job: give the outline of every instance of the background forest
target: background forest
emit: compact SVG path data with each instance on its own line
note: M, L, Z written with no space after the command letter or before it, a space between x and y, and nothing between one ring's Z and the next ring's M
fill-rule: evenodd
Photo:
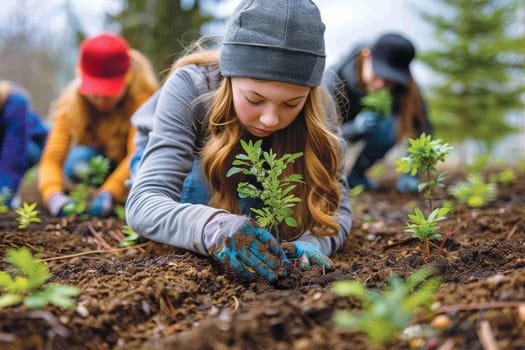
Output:
M506 154L525 156L525 117L525 2L518 0L441 0L433 2L432 6L418 6L418 2L400 0L395 2L401 9L393 15L404 17L407 10L430 30L425 39L416 41L418 52L416 63L427 71L422 80L416 73L416 79L423 88L438 137L474 150L472 156L492 151L494 147L503 145ZM162 81L170 65L190 43L202 35L220 35L223 23L238 1L216 0L96 0L56 0L43 3L37 0L7 0L5 13L0 22L0 78L16 81L26 87L31 94L34 108L43 115L47 114L50 104L58 95L67 82L73 78L79 42L86 36L104 30L121 33L132 46L142 51L151 59L158 76ZM327 43L331 41L330 30L334 9L344 14L347 9L349 21L359 18L358 9L363 6L359 1L317 0L327 27ZM88 8L94 6L99 10L97 17L90 18ZM328 44L329 63L337 53L331 52ZM370 31L363 31L363 39L370 39ZM351 31L357 35L361 32Z

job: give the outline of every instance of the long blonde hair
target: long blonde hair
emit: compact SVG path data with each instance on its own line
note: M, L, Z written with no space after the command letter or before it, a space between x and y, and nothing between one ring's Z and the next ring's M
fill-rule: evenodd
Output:
M303 152L304 156L298 159L282 173L282 177L295 173L303 175L304 182L296 187L295 195L303 200L293 208L293 216L299 224L295 229L282 224L278 229L286 240L294 239L309 229L315 236L332 236L338 234L339 228L334 216L339 206L340 197L339 186L339 162L341 151L341 144L330 126L327 111L327 103L332 103L325 88L315 87L311 90L303 109L291 125L271 136L271 149L278 155ZM241 152L239 139L252 138L241 125L234 112L231 83L231 79L226 76L216 93L209 114L209 137L203 148L201 155L203 170L209 181L212 193L209 205L225 209L233 213L241 214L236 188L239 182L247 180L241 173L226 179L225 174L232 165L235 155Z
M126 145L131 126L130 119L135 110L147 100L158 88L158 82L150 62L139 52L131 48L130 53L132 65L126 77L127 91L121 102L116 106L114 111L104 114L96 110L79 91L79 79L74 80L66 89L51 110L51 117L56 118L64 114L69 120L69 124L73 126L70 132L75 143L80 145L105 144L105 155L117 162L124 158L126 151ZM95 126L99 122L112 120L104 126L109 129L110 138L104 140L96 140Z
M278 155L303 152L304 156L299 158L283 172L282 177L295 173L303 175L304 183L297 186L294 194L303 200L295 206L292 214L299 225L295 228L291 228L283 224L278 229L284 239L292 240L308 230L317 236L336 236L340 229L335 217L340 202L340 158L343 152L341 142L337 134L337 113L335 105L327 90L321 87L313 87L301 112L290 126L275 133L272 137L271 148ZM227 178L225 174L232 165L235 155L241 152L240 139L248 139L252 137L242 126L234 112L231 82L230 77L225 77L217 89L197 98L193 104L194 108L203 103L208 105L206 118L209 122L204 146L201 151L201 165L210 185L212 196L208 204L214 207L224 209L236 214L242 214L237 194L237 183L247 180L240 174ZM171 67L170 74L177 69L187 65L194 64L219 69L219 51L205 48L198 41L186 55L178 59Z

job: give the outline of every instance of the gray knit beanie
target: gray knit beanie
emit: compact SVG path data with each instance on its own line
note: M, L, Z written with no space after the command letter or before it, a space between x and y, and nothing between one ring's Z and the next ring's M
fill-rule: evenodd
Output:
M246 77L283 82L310 87L320 85L325 65L324 26L317 6L311 0L243 0L236 8L229 23L222 43L220 59L220 68L223 76Z

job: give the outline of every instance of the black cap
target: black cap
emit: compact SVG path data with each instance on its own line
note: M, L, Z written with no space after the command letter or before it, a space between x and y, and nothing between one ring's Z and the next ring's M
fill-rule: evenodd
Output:
M399 34L389 33L381 36L373 45L371 49L373 70L374 70L375 75L394 82L400 83L407 86L409 82L410 73L409 66L415 55L415 49L413 44L407 39Z

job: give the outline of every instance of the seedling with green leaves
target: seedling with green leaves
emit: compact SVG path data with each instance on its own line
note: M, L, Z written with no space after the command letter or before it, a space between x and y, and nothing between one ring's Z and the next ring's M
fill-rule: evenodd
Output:
M75 301L70 297L80 294L80 290L74 287L58 284L44 284L51 276L46 264L33 256L30 250L26 246L19 249L9 249L4 260L14 267L8 271L0 271L0 290L2 294L0 297L0 308L6 307L18 304L23 302L28 307L32 309L39 309L44 307L49 304L68 309L75 307Z
M0 213L7 213L9 210L8 206L6 204L7 201L12 198L13 194L11 190L7 187L2 187L1 191L0 192Z
M89 166L82 170L79 175L81 181L70 194L74 201L66 204L63 209L64 215L69 216L75 214L81 214L85 213L89 192L89 186L99 186L104 182L110 169L111 164L109 159L101 155L98 155L91 158L90 157Z
M396 172L409 173L413 176L419 173L425 174L426 181L418 183L418 191L424 191L424 197L428 200L430 211L433 211L432 196L432 192L435 187L444 187L444 181L446 178L446 174L437 172L436 166L439 161L444 161L446 156L449 154L452 148L449 144L445 143L438 139L432 141L432 136L422 133L419 138L414 139L409 138L408 156L396 159Z
M449 208L437 208L432 211L426 219L420 208L414 208L414 214L408 214L409 219L405 232L411 232L413 237L425 241L425 256L429 256L429 239L442 238L442 234L439 231L440 227L437 223L445 219L449 211Z
M23 202L22 207L16 209L15 211L18 215L17 220L19 223L18 228L23 229L27 228L31 223L40 223L41 219L38 216L39 211L36 209L37 203L28 204L27 202Z
M382 116L386 117L391 116L392 112L392 106L393 100L390 92L388 88L385 88L372 92L361 98L361 104L364 110L372 111Z
M395 337L409 325L416 311L421 308L429 309L434 300L434 294L441 282L439 278L431 277L432 273L431 269L420 269L411 274L404 283L397 275L390 278L387 287L382 291L368 289L363 283L358 281L342 280L335 282L332 289L335 294L345 297L351 296L356 297L362 304L362 312L338 311L334 314L333 319L336 325L357 330L365 333L373 344L379 345L387 342Z
M434 187L444 187L444 181L447 174L439 174L436 168L438 161L444 161L446 156L450 153L452 147L438 139L432 141L432 136L422 133L420 137L416 139L409 138L408 156L397 159L396 162L398 172L409 173L413 176L419 173L425 174L426 181L418 183L418 191L425 191L424 196L428 201L430 214L427 219L419 208L414 208L414 214L409 215L408 227L405 231L413 233L412 237L421 239L425 242L424 251L426 257L429 253L429 240L433 238L438 238L442 235L438 232L439 226L435 223L445 219L449 209L447 208L440 208L434 209L432 198Z
M448 191L458 202L467 204L469 207L476 208L483 206L496 198L497 192L497 188L495 183L486 183L484 180L482 175L473 173L467 176L467 181L460 182L449 187Z
M286 175L283 179L281 175L287 166L303 155L302 152L291 154L286 154L279 158L271 149L263 152L261 148L262 140L259 140L254 143L250 140L247 142L241 140L241 146L246 153L237 154L233 162L233 166L229 169L226 175L228 177L238 173L255 176L256 181L261 185L261 189L248 182L240 182L237 187L240 198L259 198L265 206L261 209L250 208L256 215L256 219L260 226L269 231L274 231L278 240L280 239L278 227L281 221L291 227L296 227L297 223L292 216L292 208L301 200L291 192L296 188L296 183L302 183L302 176L299 174Z
M504 186L507 186L512 183L516 181L517 177L515 171L511 168L506 168L502 170L502 171L492 175L489 179L489 182L494 183L500 183Z
M123 247L127 247L132 246L137 244L140 238L140 236L130 227L126 225L122 227L122 232L127 236L124 240L120 242L120 246Z

